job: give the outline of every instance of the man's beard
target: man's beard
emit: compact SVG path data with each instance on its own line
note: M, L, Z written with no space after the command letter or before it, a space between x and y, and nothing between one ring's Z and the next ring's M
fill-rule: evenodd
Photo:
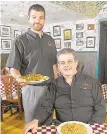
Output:
M31 26L33 30L37 31L41 31L43 27L43 25L39 24L40 25L33 23ZM34 26L37 25L39 26Z

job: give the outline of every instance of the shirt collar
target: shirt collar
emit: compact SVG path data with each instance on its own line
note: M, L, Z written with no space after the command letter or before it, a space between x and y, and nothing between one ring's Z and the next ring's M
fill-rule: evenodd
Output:
M40 38L38 33L37 33L32 30L30 29L32 28L28 28L27 33L34 37L35 38ZM44 31L42 36L43 38L44 35Z
M74 83L79 79L80 75L82 72L79 71L73 76L72 83ZM64 77L62 75L61 77L62 81L66 82Z

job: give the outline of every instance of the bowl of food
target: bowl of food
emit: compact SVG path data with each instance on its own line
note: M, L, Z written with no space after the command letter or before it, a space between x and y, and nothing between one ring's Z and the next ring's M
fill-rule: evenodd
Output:
M61 124L57 127L58 134L92 134L93 132L92 128L87 124L81 122L75 121L67 121L69 122L65 122Z
M21 76L19 83L20 82L27 82L29 84L34 84L41 83L49 79L49 78L50 77L39 74L29 74Z

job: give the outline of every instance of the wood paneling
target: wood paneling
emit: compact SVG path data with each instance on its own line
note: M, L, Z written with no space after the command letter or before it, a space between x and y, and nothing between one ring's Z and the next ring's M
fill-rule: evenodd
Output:
M8 59L9 54L1 54L1 69L3 69L6 65L7 57Z
M80 60L80 63L81 61L84 66L83 72L84 72L94 77L96 77L96 72L97 58L97 52L77 52L78 59Z

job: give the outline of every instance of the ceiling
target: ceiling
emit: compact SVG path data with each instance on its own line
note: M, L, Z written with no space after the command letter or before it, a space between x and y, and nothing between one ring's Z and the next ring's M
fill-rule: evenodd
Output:
M96 16L90 15L88 14L87 9L88 9L90 13L90 11L87 7L89 7L90 4L85 3L87 2L83 2L77 3L79 2L73 2L73 3L69 1L63 2L65 1L60 2L56 1L51 2L49 1L30 1L2 1L1 4L1 20L2 24L13 24L24 25L28 25L27 17L27 13L30 6L34 4L40 4L45 8L46 12L46 24L49 24L63 22L67 21L80 20L93 18ZM95 8L95 3L92 3L94 4L94 8L92 4L91 8L91 9L93 13L93 8L95 12L97 14L102 7L105 3L100 3L99 6L100 4L99 8ZM96 4L96 7L98 7L98 4ZM85 6L83 5L86 5L86 7ZM86 12L85 10L86 9Z

